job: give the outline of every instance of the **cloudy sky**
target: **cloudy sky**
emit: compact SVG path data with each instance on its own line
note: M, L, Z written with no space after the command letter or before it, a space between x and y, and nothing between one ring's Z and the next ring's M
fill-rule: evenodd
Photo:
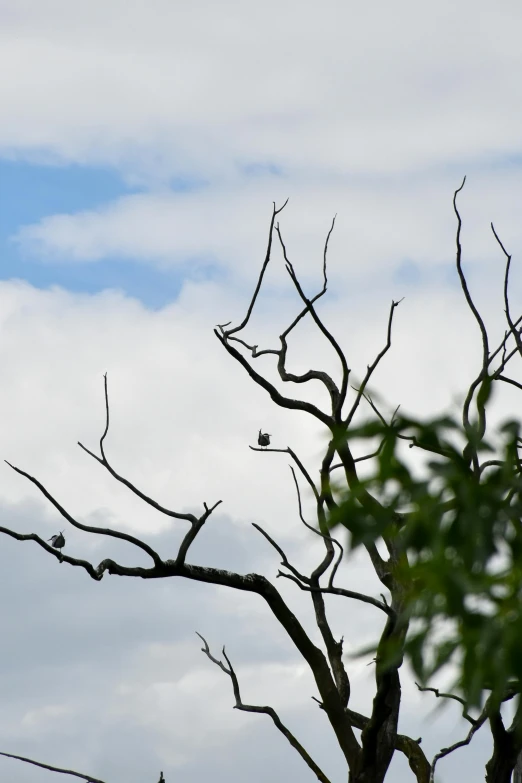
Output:
M383 344L389 303L405 296L396 314L393 349L374 378L384 406L421 414L440 412L455 404L478 366L479 334L460 293L454 267L453 190L468 176L461 198L467 278L495 339L502 337L502 258L488 228L491 219L514 257L513 308L521 310L522 168L522 10L515 0L434 3L268 0L262 4L242 0L0 0L0 403L2 411L2 457L38 476L78 520L140 534L166 558L173 555L185 527L144 507L75 444L95 447L104 425L103 372L108 372L112 419L107 451L116 467L161 503L185 512L224 500L191 551L191 562L275 576L279 561L251 525L255 521L271 532L303 568L316 563L322 552L300 523L285 455L251 452L259 426L273 434L274 446L292 446L315 472L325 435L301 414L281 412L249 381L213 337L213 325L242 317L263 257L272 203L291 199L280 220L291 258L306 290L314 294L321 282L321 249L334 213L338 218L330 246L330 294L321 311L344 345L356 381ZM154 783L163 769L167 782L311 780L315 779L265 717L234 712L230 682L200 652L197 629L218 652L224 643L238 671L245 701L272 704L333 780L345 780L342 759L312 698L316 691L308 672L259 598L181 581L144 583L107 576L99 583L48 556L38 546L1 538L2 634L0 645L0 749L86 772L109 782ZM0 525L48 537L64 526L31 484L5 466L0 471ZM402 730L423 738L428 756L468 731L453 706L434 719L430 697L420 698L405 672ZM271 346L299 307L277 252L248 334L259 346ZM352 650L372 639L379 623L374 610L331 601L334 628ZM130 565L143 562L133 548L64 528L68 553L97 562L110 555ZM469 752L440 763L440 781L477 781L490 747L485 734ZM292 370L319 366L336 371L335 360L306 324L292 340ZM352 663L354 709L369 713L373 671L361 661ZM343 585L377 594L380 588L361 556L346 564ZM3 759L0 780L47 783L53 774ZM315 639L309 604L285 583L280 589ZM405 761L394 759L390 783L408 779ZM503 410L517 402L506 392ZM314 388L302 392L322 403ZM258 363L270 375L270 358Z

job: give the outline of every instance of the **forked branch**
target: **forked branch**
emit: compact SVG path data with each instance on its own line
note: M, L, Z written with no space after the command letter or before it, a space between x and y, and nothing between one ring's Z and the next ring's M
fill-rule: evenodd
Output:
M424 692L433 692L437 698L440 698L454 700L461 704L463 708L462 713L462 717L474 726L477 720L470 716L466 709L466 703L464 699L457 695L449 693L441 692L437 688L431 687L423 687L418 682L414 682L419 691Z
M271 707L267 706L251 705L243 703L241 698L239 684L237 676L227 655L223 646L222 653L227 665L212 655L208 643L202 635L196 632L204 644L202 650L209 659L231 678L235 701L235 708L242 711L268 715L272 719L273 723L298 753L317 778L322 783L331 783L326 775L314 761L288 728L283 724L275 710Z
M195 515L190 513L180 513L166 508L140 490L131 482L116 472L107 459L104 449L104 441L109 431L110 415L108 392L107 372L104 375L104 389L106 416L106 422L104 431L99 441L99 445L101 457L97 455L86 447L80 442L77 443L83 450L108 470L109 473L118 481L123 484L142 500L149 505L161 513L174 518L188 521L195 525L198 521Z
M158 553L147 544L139 539L129 534L109 528L104 528L85 525L79 522L70 515L66 510L51 494L38 479L5 460L5 461L13 470L26 478L37 487L46 498L69 523L74 527L85 532L97 534L119 539L132 544L142 550L151 557L156 567L162 567L162 561Z
M361 399L364 395L367 386L374 372L383 358L391 347L391 343L393 319L395 310L404 299L396 301L392 300L389 313L387 328L387 338L386 343L376 357L371 365L368 365L366 373L362 382L357 392L356 398L345 420L345 426L349 426L359 406Z
M305 310L309 312L316 325L337 354L341 364L342 372L342 377L340 390L337 399L331 398L335 408L332 412L337 421L340 421L342 408L346 397L348 386L350 371L345 355L339 344L332 334L323 323L314 307L314 301L326 291L326 253L328 240L333 229L333 222L325 246L324 263L323 267L324 281L323 290L313 299L308 299L305 294L298 279L292 264L289 259L284 241L278 223L276 227L285 262L287 271L300 297L305 305Z
M273 208L269 231L268 243L265 257L256 287L244 319L239 325L225 331L224 327L230 324L219 325L225 339L237 332L242 330L247 324L249 320L262 285L263 278L270 261L273 238L273 233L276 216L280 214L287 204L289 199L287 199L281 207L277 208L275 203L273 203Z

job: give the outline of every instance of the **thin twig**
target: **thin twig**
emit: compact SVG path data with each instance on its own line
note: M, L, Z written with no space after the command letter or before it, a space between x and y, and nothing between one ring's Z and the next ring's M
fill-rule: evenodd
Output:
M325 543L330 542L339 548L339 555L331 573L329 579L329 586L332 587L334 578L343 556L344 550L340 542L328 533L326 534L316 528L305 520L302 513L300 492L295 472L291 466L289 466L293 476L297 494L300 518L305 527L323 539ZM317 503L321 502L319 496L317 496Z
M370 596L357 592L337 587L312 587L301 583L294 577L290 574L282 572L278 572L278 577L283 577L289 579L297 584L301 590L308 592L314 592L326 594L336 595L360 601L372 605L385 613L389 616L395 615L394 610L386 604Z
M493 223L491 223L491 228L496 240L500 247L506 258L506 264L504 280L504 293L505 313L510 329L510 331L515 340L517 348L522 358L522 340L520 335L516 328L511 316L510 310L508 290L509 286L509 275L512 256L507 251L504 245L500 239L494 227Z
M73 518L36 478L5 460L5 461L13 470L31 481L69 523L74 527L85 532L103 535L119 539L128 542L141 549L149 555L153 561L156 567L161 568L163 563L158 553L147 544L139 539L129 534L108 528L101 528L82 524Z
M281 407L292 410L299 410L309 413L320 421L331 430L334 425L332 417L327 415L314 404L302 400L298 400L286 397L280 393L276 387L254 369L240 352L232 346L225 336L215 329L214 333L225 349L238 363L242 365L252 380L262 388L266 390L274 402Z
M414 682L420 692L433 692L437 698L443 698L450 699L454 700L458 702L463 706L462 717L466 720L473 725L476 723L476 719L472 718L466 710L466 703L464 699L454 694L441 692L437 688L429 687L425 687L421 686L418 682Z
M109 406L107 372L104 375L104 389L106 416L106 421L105 428L99 443L101 458L91 451L80 442L77 443L83 450L108 470L109 473L118 481L123 484L142 500L146 503L165 515L178 519L185 520L195 524L197 520L194 514L176 512L164 507L141 491L132 483L116 472L107 459L105 454L103 442L108 433L109 427L109 414L110 416Z
M499 380L505 382L514 386L520 389L522 389L522 383L503 375L500 375L496 378Z
M462 248L460 239L462 226L462 220L457 205L457 195L463 188L466 180L464 176L461 186L454 192L453 203L454 211L457 218L456 247L456 267L465 299L480 329L482 341L482 365L479 374L470 386L463 407L463 423L466 431L470 431L471 427L469 413L471 402L476 389L486 378L490 361L489 344L487 332L484 322L471 296L462 266ZM486 427L486 415L485 406L477 402L479 421L479 438L484 435ZM471 459L475 473L479 473L479 462L476 448L469 443L467 448L471 448Z
M438 761L461 747L468 745L471 741L474 735L481 727L485 722L488 716L487 711L487 704L483 711L472 727L470 729L465 739L455 743L448 747L441 749L434 757L431 764L430 783L434 783L436 765Z
M246 314L242 322L238 326L223 332L225 339L231 335L243 329L247 324L249 320L262 284L263 279L265 272L270 260L273 237L273 231L276 216L284 209L290 199L286 199L283 205L278 209L274 201L273 208L270 224L268 243L265 259L261 269L257 284ZM230 322L219 327L223 330L223 326L228 326Z
M391 339L393 319L395 309L403 300L403 298L397 301L392 300L392 302L389 313L387 329L387 340L385 345L377 355L373 363L367 367L367 371L359 389L355 400L344 422L347 427L353 419L370 378L382 359L389 350L391 346Z
M259 531L278 553L282 559L282 565L290 570L294 574L296 578L303 581L304 583L309 584L310 580L309 578L302 574L290 564L283 550L265 530L257 523L252 523L252 526Z
M289 446L283 449L269 448L263 448L248 446L251 450L264 453L266 452L285 453L289 454L297 465L313 492L317 501L319 497L319 493L310 475L299 458L293 450Z
M488 336L484 322L474 303L470 294L465 276L462 267L462 248L460 239L462 226L462 220L457 205L457 195L462 191L467 177L464 177L461 186L454 192L453 203L454 210L458 223L456 237L456 244L457 248L456 257L456 265L461 285L466 301L478 324L481 333L483 348L483 357L482 366L484 371L487 369L489 356Z
M342 369L342 379L337 408L338 409L332 413L340 415L345 400L349 377L350 372L345 355L338 343L331 333L325 326L314 308L312 300L308 299L304 293L293 267L288 257L285 244L283 240L279 225L275 226L282 249L287 271L299 295L304 303L307 307L316 325L332 346L339 358Z
M6 757L15 759L55 772L77 777L89 783L105 783L101 780L88 775L71 770L50 765L14 754L4 752L0 752L0 755Z

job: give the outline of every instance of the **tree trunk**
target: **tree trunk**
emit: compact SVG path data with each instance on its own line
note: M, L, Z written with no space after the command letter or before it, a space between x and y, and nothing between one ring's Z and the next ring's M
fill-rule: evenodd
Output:
M520 752L517 758L517 760L513 775L513 783L522 783L522 752Z
M486 783L512 783L512 775L516 765L518 764L518 758L520 754L520 743L517 739L515 732L512 730L507 731L504 726L499 710L490 715L490 723L494 744L493 754L486 765Z

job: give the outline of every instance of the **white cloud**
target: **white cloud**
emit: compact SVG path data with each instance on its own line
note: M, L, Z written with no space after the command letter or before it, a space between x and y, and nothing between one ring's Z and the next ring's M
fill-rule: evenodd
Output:
M0 66L14 77L0 83L0 153L9 157L110 165L148 191L78 214L49 215L17 232L22 252L69 263L123 257L180 269L185 282L177 302L155 313L115 290L91 297L60 290L39 291L22 282L0 282L0 406L3 412L2 455L37 476L78 518L140 532L170 556L184 530L137 501L76 446L77 439L94 449L104 424L102 373L108 370L112 425L105 447L116 468L163 504L182 510L224 499L190 552L196 562L275 575L278 558L248 523L259 520L304 568L318 559L299 520L284 455L260 455L247 449L261 426L274 434L274 445L291 445L314 471L323 435L301 415L276 410L225 353L212 333L213 324L241 317L264 252L271 201L292 198L281 220L289 251L308 288L317 285L323 241L333 213L340 213L331 246L331 297L320 309L347 349L354 383L383 344L390 300L408 294L396 314L393 347L372 383L392 407L423 414L447 408L477 370L479 331L460 294L444 277L454 246L453 190L467 169L471 177L461 197L466 263L471 287L497 338L503 335L501 287L503 261L487 227L492 218L511 251L520 248L518 171L505 166L520 148L520 15L517 3L440 3L428 9L412 2L366 6L354 3L208 3L18 0L0 8ZM248 777L262 737L267 739L266 768L289 779L305 773L290 752L281 758L270 726L233 712L229 684L186 637L195 627L232 651L247 697L273 696L303 736L317 742L328 757L328 736L316 732L316 710L301 686L291 646L264 606L253 597L191 584L131 584L106 579L99 585L47 559L31 545L1 540L12 598L2 667L9 696L0 719L13 750L28 753L25 730L30 722L35 756L52 751L55 760L112 779L144 780L155 763L183 767L187 783L206 778L209 765L230 780ZM1 517L19 530L55 532L63 521L40 501L36 488L3 466ZM247 338L270 347L299 303L281 285L289 286L280 259L274 260ZM360 606L332 601L332 623L349 650L374 637L376 619ZM335 372L335 359L305 325L291 342L293 370L318 365ZM67 551L98 561L114 546L67 529ZM365 712L370 702L372 669L350 661L354 684L353 706ZM379 592L361 554L349 562L342 578L347 587ZM413 730L431 706L405 684L403 725ZM306 600L285 583L278 585L304 623L313 620ZM393 282L395 269L406 259L417 265L421 283ZM467 755L463 783L479 777L475 765L488 748L485 742ZM435 728L430 752L454 739L455 722ZM171 192L167 184L174 175L205 183L195 190ZM45 746L37 727L51 705L55 719L47 723L53 741ZM215 283L203 281L208 260L224 272ZM507 412L516 400L507 388L499 398ZM194 725L214 752L205 759ZM56 710L72 716L63 748L64 727ZM298 389L311 400L323 400L320 389ZM272 361L262 358L257 365L273 375ZM521 274L514 267L513 308ZM397 760L390 780L405 779ZM38 655L33 655L33 630L39 633ZM21 782L35 773L15 768ZM117 552L133 563L132 547ZM61 676L50 691L49 671ZM249 164L261 164L256 176L247 173Z
M163 521L106 477L102 469L74 446L78 438L94 448L103 426L102 371L109 370L112 420L106 449L116 468L161 502L181 509L224 499L223 514L215 513L191 551L194 562L274 575L279 558L248 524L259 520L304 569L317 561L318 552L297 518L294 491L280 455L261 455L247 450L261 424L270 427L276 444L293 446L311 470L322 442L304 417L275 410L223 351L211 331L211 325L238 306L227 288L203 283L187 285L176 303L155 313L115 292L85 297L58 290L38 291L25 284L13 282L0 284L0 360L8 381L0 390L0 406L8 413L3 426L3 454L41 479L72 513L99 523L110 509L110 525L137 530L168 556L173 553L184 526ZM218 647L226 642L251 699L271 694L305 737L310 719L296 707L301 687L284 673L294 666L292 647L263 604L247 594L231 597L226 591L181 583L169 585L151 617L147 585L122 586L122 595L99 614L95 601L102 600L97 584L36 554L31 544L11 543L14 584L23 577L23 564L34 557L40 571L71 586L48 592L49 608L58 612L49 632L73 646L67 660L61 652L62 699L42 700L77 712L83 702L89 717L97 693L104 690L104 736L91 737L98 751L80 750L81 718L68 724L67 763L95 773L94 758L115 759L113 750L128 732L140 731L143 743L157 752L162 764L202 770L197 748L183 739L203 710L207 745L218 748L222 738L241 764L240 744L255 741L266 729L229 710L231 694L219 671L192 656L198 641L174 645L170 674L168 657L151 651L143 658L143 641L154 642L155 627L176 627L183 636L199 629ZM386 358L374 382L393 408L400 401L406 410L424 413L445 407L476 371L478 332L459 294L441 286L409 297L399 309L392 353ZM355 378L359 374L384 341L388 292L383 289L353 302L349 310L335 299L323 312L346 345ZM54 512L44 513L36 488L4 467L1 498L12 503L13 528L52 532L62 523ZM374 638L378 618L358 606L331 601L334 632L345 635L348 651ZM332 370L335 362L305 328L295 356L296 367L305 362ZM349 563L340 583L376 594L379 588L360 555ZM94 550L91 538L67 529L67 551L97 561L112 551L104 540ZM353 708L368 710L371 675L364 662L349 663L354 681ZM287 583L278 585L307 627L314 628L307 601ZM278 324L257 318L251 330L263 344L275 339ZM501 334L501 315L481 285L478 294L494 330ZM112 635L109 671L102 652L105 626L117 620L122 642ZM9 737L20 753L25 737L22 723L11 722ZM13 711L14 715L40 714L37 691L33 691L31 705ZM119 655L131 656L128 673L114 677ZM419 711L419 701L405 699L405 726L413 725L410 710ZM91 702L82 690L65 697L76 677L79 671L81 689L92 688ZM26 642L26 630L21 627L10 635L13 646ZM37 500L22 518L14 513L17 504ZM76 610L80 623L60 627L60 617L69 617ZM124 547L116 556L135 563L132 547ZM437 729L436 740L446 744L448 727ZM5 672L17 671L17 657L12 659ZM310 399L320 400L319 390L309 389ZM52 745L55 760L63 755L58 745ZM204 693L216 706L208 713ZM96 634L96 646L84 641ZM135 690L120 690L129 681ZM144 627L142 641L134 637ZM177 741L169 746L167 733Z
M428 9L408 0L392 5L382 2L370 7L330 0L319 7L288 0L258 5L234 1L217 5L203 0L175 7L165 0L130 6L117 0L76 3L30 0L4 5L2 32L2 71L16 74L16 80L4 80L0 91L3 114L0 145L18 155L40 150L71 160L110 163L128 170L162 173L224 171L238 162L265 160L308 171L394 172L518 151L521 127L518 41L521 23L516 3L442 2Z

